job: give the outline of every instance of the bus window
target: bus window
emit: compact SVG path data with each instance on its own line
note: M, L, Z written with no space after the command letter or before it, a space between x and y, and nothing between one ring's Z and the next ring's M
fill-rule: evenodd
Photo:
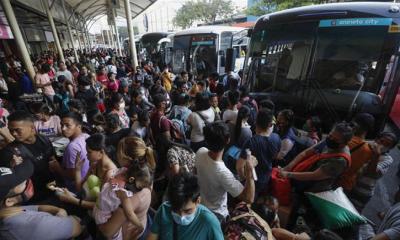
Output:
M260 92L280 91L282 92L297 91L296 86L300 86L300 81L305 79L307 64L307 60L311 51L316 23L304 23L300 24L293 23L289 24L275 25L270 26L265 30L259 31L253 34L254 41L252 42L251 53L253 56L252 65L256 67L253 76L253 91Z

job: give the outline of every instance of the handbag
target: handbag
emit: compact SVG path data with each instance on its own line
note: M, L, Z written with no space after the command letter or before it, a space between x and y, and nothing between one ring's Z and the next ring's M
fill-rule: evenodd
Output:
M271 181L271 194L278 199L280 204L286 206L290 205L291 201L291 183L289 179L287 178L283 178L279 177L279 172L278 168L273 168L272 170L270 183Z

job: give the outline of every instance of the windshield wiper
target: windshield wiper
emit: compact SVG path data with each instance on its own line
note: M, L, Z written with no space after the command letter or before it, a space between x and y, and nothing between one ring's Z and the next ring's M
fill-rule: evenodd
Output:
M319 82L314 78L310 78L309 81L314 87L313 87L320 98L322 102L325 106L327 110L330 115L335 121L335 122L339 120L340 119L339 116L335 110L329 102L329 101L324 94L322 89L320 86Z

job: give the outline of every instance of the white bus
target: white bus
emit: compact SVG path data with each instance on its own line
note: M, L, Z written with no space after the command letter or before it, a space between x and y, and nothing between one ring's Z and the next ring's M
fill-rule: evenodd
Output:
M135 43L136 49L138 56L140 53L142 48L140 42L141 36L143 35L135 35ZM130 55L129 48L130 50L129 45L129 38L125 38L127 39L124 39L123 44L123 48L124 50L126 55Z
M224 26L203 26L185 30L175 33L173 40L172 63L172 68L174 73L179 73L184 70L191 72L201 78L209 75L210 73L217 72L221 75L225 73L225 58L226 50L232 47L232 37L234 33L244 30L245 28Z

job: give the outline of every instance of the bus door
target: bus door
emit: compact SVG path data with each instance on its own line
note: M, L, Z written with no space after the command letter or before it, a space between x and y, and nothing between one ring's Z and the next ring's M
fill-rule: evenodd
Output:
M218 63L217 49L216 45L218 40L216 34L208 34L204 35L196 35L191 37L190 60L190 71L200 79L204 79L210 74L217 71Z
M242 69L243 69L246 55L247 53L247 46L249 42L248 31L248 29L244 29L244 30L234 33L232 37L232 47L234 51L234 64L233 62L234 67L234 71L237 72Z
M232 47L232 39L233 33L231 32L222 32L220 36L220 43L218 49L217 47L218 55L218 65L217 72L221 75L225 73L225 69L226 51L227 49Z
M188 71L190 70L188 69L189 63L189 58L190 40L191 36L175 36L173 41L172 58L172 68L174 73L177 74L181 73L183 70Z

